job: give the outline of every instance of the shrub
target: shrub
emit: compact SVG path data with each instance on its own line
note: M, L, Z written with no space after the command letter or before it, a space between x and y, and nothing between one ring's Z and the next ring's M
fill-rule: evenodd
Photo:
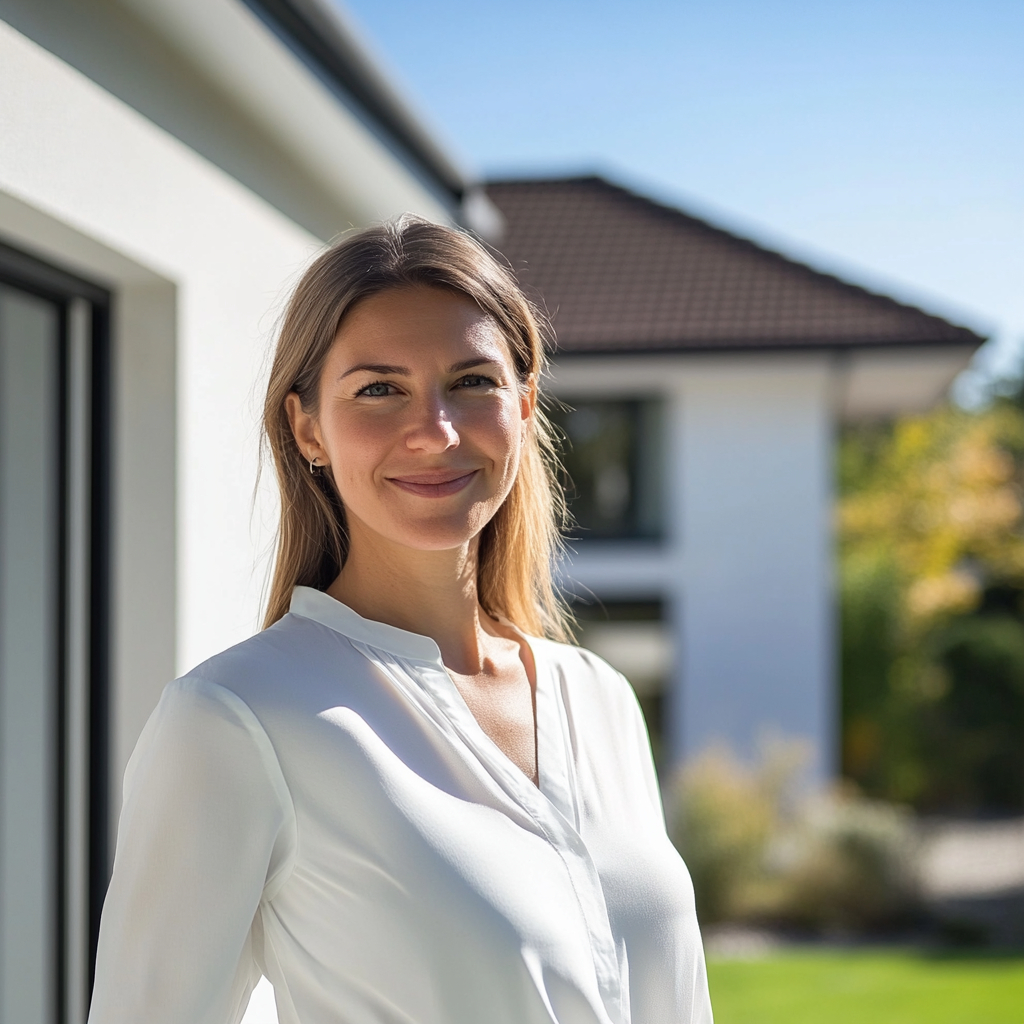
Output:
M785 783L787 773L781 766L778 755L754 770L745 766L723 747L711 750L688 764L672 781L666 806L672 838L688 866L694 885L698 917L705 924L742 917L762 870L766 848L776 830L781 798L780 787Z
M832 791L808 802L789 835L779 838L774 851L778 884L773 916L791 924L825 930L862 931L898 924L912 914L917 902L916 856L917 844L913 820L904 809L884 803L866 800L850 791Z
M908 917L916 905L916 835L912 817L902 808L862 798L852 789L827 791L798 798L799 767L805 760L802 749L792 744L777 744L754 766L745 765L724 749L713 750L694 760L675 777L666 796L671 836L687 864L694 884L698 917L702 925L739 920L766 922L823 930L859 931L893 925Z

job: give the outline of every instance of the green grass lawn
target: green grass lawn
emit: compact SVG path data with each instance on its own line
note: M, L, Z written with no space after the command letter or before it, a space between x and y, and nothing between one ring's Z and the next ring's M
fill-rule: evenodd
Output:
M932 955L910 951L828 951L787 951L756 960L710 960L708 967L715 1024L1024 1024L1024 956L973 955Z

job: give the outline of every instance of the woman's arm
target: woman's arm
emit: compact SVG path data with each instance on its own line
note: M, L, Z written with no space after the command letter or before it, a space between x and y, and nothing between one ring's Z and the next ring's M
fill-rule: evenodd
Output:
M113 874L102 915L90 1024L230 1024L240 1019L259 974L251 947L251 926L262 895L282 882L294 849L294 812L273 748L251 710L236 695L218 685L186 678L169 685L143 732L127 769Z

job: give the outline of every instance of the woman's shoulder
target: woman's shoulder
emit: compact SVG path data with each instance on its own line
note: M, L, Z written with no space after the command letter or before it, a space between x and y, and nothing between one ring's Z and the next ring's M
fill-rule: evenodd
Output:
M545 657L552 664L574 667L577 671L582 669L596 676L622 678L620 673L603 658L592 651L574 643L559 641L547 638L531 638L530 643L535 650L542 649Z
M543 657L550 669L563 681L563 685L573 690L582 690L589 694L591 699L600 699L616 706L632 706L636 704L635 692L626 677L603 658L588 649L574 644L545 639L531 641L534 651Z
M644 791L660 816L660 805L646 724L635 690L623 674L594 652L572 644L544 641L535 649L546 661L558 683L566 711L572 722L577 744L591 751L591 765L603 765L604 778L609 785L620 789L632 779Z
M263 732L260 693L270 688L266 685L281 671L275 665L280 646L268 642L266 630L210 657L165 685L147 728L149 732L170 730L199 738L206 730L236 727L255 736Z
M281 705L300 698L309 683L329 675L337 689L339 697L343 696L346 683L365 674L364 660L345 636L303 616L288 614L271 626L207 659L191 669L171 686L231 693L259 715L262 708Z

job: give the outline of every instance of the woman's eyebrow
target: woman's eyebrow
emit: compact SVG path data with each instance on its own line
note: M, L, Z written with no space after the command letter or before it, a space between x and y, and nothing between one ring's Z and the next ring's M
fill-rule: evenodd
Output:
M501 360L495 358L484 357L476 357L458 362L452 365L448 369L448 373L454 373L480 366L496 364Z
M363 364L354 365L336 379L341 380L355 373L362 371L386 375L411 376L411 370L405 367L385 364ZM448 369L447 373L454 373L480 366L491 365L501 361L497 358L485 357L475 357L452 364Z
M365 371L385 375L411 376L411 372L408 368L384 364L359 364L350 368L340 375L338 379L339 381L359 371Z

